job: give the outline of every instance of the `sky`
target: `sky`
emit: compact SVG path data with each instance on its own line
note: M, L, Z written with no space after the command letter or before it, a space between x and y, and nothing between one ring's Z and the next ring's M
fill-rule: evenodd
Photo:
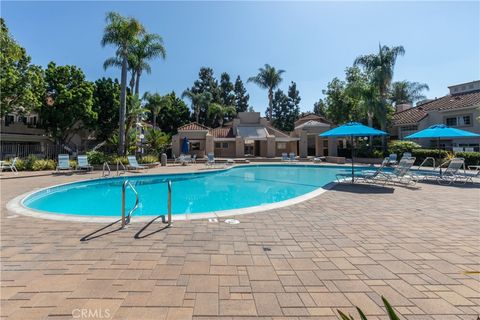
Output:
M1 1L1 14L16 41L25 48L35 64L45 66L52 60L59 65L72 64L80 67L91 81L104 77L120 78L120 69L103 70L103 60L114 55L114 47L103 48L100 43L105 23L105 12L113 11L139 19L148 31L162 36L167 50L167 59L151 61L152 73L142 75L140 91L167 93L173 90L179 95L197 79L200 66L212 67L218 80L222 72L228 72L233 80L238 74L244 80L253 108L263 113L268 105L267 92L246 80L257 73L258 69L267 63L285 71L280 88L286 92L291 81L295 81L301 97L301 111L311 111L315 101L323 97L322 91L334 77L344 78L344 69L352 65L356 56L377 52L379 43L390 46L403 45L407 54L398 57L393 80L406 80L427 83L430 88L428 98L440 97L448 93L447 86L480 79L480 2L413 2L255 2L131 2L127 1L89 2L57 1L51 2L33 2Z

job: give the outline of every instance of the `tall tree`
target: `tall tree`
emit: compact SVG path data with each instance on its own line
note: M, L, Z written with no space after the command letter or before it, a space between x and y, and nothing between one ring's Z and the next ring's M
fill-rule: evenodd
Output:
M126 137L128 137L134 133L135 133L135 142L137 141L138 137L136 130L137 128L137 124L144 120L146 116L150 111L143 105L137 95L130 95L127 100L126 129L125 127L126 133ZM129 144L129 140L127 139L126 149L132 151L135 146Z
M200 115L203 109L204 111L208 113L208 107L212 102L213 98L211 93L209 92L195 93L190 90L185 90L182 94L182 98L186 98L190 99L192 107L192 111L193 110L195 115L195 119L197 123L200 123ZM205 124L205 117L202 122Z
M234 105L235 99L234 90L234 86L232 82L230 81L230 77L228 73L225 72L221 74L220 85L219 85L221 104L229 106Z
M248 105L249 100L249 96L240 77L241 76L237 76L234 86L235 105L236 109L236 113L241 112L245 112L248 110L249 104Z
M317 115L325 118L327 117L326 113L326 109L327 107L324 101L320 98L317 102L314 103L313 112L313 113Z
M359 108L358 104L352 102L351 96L350 98L346 89L347 85L346 82L341 80L335 77L331 82L328 83L326 90L323 90L323 94L327 97L325 99L326 107L326 114L328 119L334 123L338 124L342 124L351 121L357 121L361 120L363 112Z
M166 59L166 50L163 41L162 37L157 34L145 33L140 39L136 39L131 46L130 51L132 66L135 76L135 94L139 96L139 88L140 78L143 71L147 72L149 75L151 72L151 67L148 62L156 58Z
M269 90L268 91L269 107L268 111L268 115L269 121L273 121L273 98L274 90L278 87L282 80L281 75L286 71L282 70L277 70L273 67L266 63L263 68L259 68L259 71L257 75L249 78L247 82L252 82L258 85L260 88Z
M296 83L292 81L290 87L289 85L287 96L280 89L275 92L273 104L273 125L277 128L284 131L292 131L294 128L294 123L298 118L300 113L299 104L301 100L299 93L296 87Z
M90 82L86 81L84 73L78 68L74 66L57 66L51 61L45 71L45 80L48 90L49 100L45 100L40 110L41 125L54 137L57 142L68 144L75 133L87 127L93 128L97 119L97 114L92 110L94 85Z
M221 104L215 103L211 103L208 109L209 115L213 120L214 124L217 120L220 127L222 127L225 119L226 117L230 117L235 115L236 114L236 110L234 106L223 105Z
M102 141L107 140L112 136L118 127L118 121L120 102L120 86L117 80L113 80L109 78L101 78L94 82L93 101L92 110L97 113L98 116L96 124L97 139Z
M10 34L3 18L0 18L0 94L0 114L2 117L9 112L25 113L39 108L44 101L45 95L44 72L40 67L30 64L31 59L26 53L25 49L16 43Z
M112 45L117 48L116 55L121 61L121 91L120 98L119 121L119 139L118 153L122 155L125 153L125 136L126 132L125 128L127 96L127 83L128 61L131 47L135 42L138 36L144 33L144 27L139 21L134 18L126 18L115 12L108 12L106 18L107 25L105 27L103 36L101 42L102 46Z
M168 99L169 102L162 106L162 110L157 119L157 123L159 128L164 132L171 134L177 134L177 128L191 121L190 114L188 107L182 99L176 96L175 91L162 97Z
M405 80L403 81L393 82L391 88L390 96L390 100L396 105L406 103L412 104L417 101L422 100L427 98L423 93L425 90L429 90L429 86L425 83L411 82Z
M404 55L405 51L403 46L390 47L379 44L379 53L360 56L356 58L354 65L358 66L362 66L371 77L373 83L377 86L380 97L380 103L382 115L380 120L381 122L381 129L385 132L387 125L387 116L389 111L388 98L393 77L396 60L399 55ZM385 148L386 146L386 142L385 137L382 137L382 143Z
M195 107L195 115L198 112L197 122L207 125L211 125L210 120L208 116L208 107L210 103L222 103L218 81L214 78L214 73L213 68L201 67L198 76L200 77L196 80L191 88L185 89L193 94L203 94L203 96L197 96L199 97L203 97L200 104L198 104L198 111Z
M158 93L154 93L152 94L148 92L146 92L142 98L146 101L145 108L147 108L152 116L152 124L154 128L157 126L157 118L162 110L166 109L168 108L170 103L171 103L170 98L169 100L167 96L162 96Z

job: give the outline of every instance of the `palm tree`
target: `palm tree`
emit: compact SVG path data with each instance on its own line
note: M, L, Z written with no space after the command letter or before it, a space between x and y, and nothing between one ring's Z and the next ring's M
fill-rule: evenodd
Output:
M387 100L393 76L396 60L399 55L404 55L405 51L403 46L396 46L391 48L387 46L383 46L379 43L379 50L377 54L372 54L360 56L355 59L354 65L358 66L362 66L370 77L377 88L380 96L380 118L381 128L384 132L387 126L388 102ZM386 139L383 136L382 141L385 148Z
M283 80L281 76L285 71L283 70L277 70L273 67L268 64L265 64L264 68L259 68L259 71L257 75L249 78L247 82L252 82L256 84L263 89L268 89L269 108L268 113L269 117L269 121L272 121L273 105L273 98L274 90L278 87L282 80Z
M142 99L146 101L145 108L147 108L151 112L153 119L153 127L155 128L157 124L157 118L161 111L162 110L169 107L171 105L171 101L168 97L164 96L162 96L158 93L154 93L152 94L148 92L146 92L143 97L144 98Z
M233 106L228 106L217 103L213 103L209 105L208 111L209 117L213 117L213 122L218 119L218 124L219 122L220 127L223 127L224 119L227 116L232 116L236 114L236 108Z
M140 22L133 18L126 18L115 12L108 12L106 18L107 24L105 27L103 36L101 42L102 46L112 45L117 46L116 55L121 61L121 92L120 99L119 122L119 140L118 153L122 156L125 152L125 136L126 132L125 128L126 106L126 94L129 50L136 38L144 32L144 28Z
M142 106L141 100L135 95L129 98L127 111L126 116L126 127L125 132L126 136L129 136L130 132L133 128L137 128L137 123L144 119L145 115L150 112L143 104ZM138 139L138 134L137 137ZM128 149L128 144L127 147Z
M208 107L213 98L212 94L208 92L200 93L193 93L193 92L189 90L185 90L182 94L182 98L186 98L190 99L192 107L194 111L196 119L196 122L199 123L199 119L201 108L208 109Z
M427 84L415 82L410 82L405 80L403 81L393 82L392 85L390 95L390 100L396 105L404 103L408 103L412 104L417 101L422 100L427 98L422 91L429 90L429 86Z
M144 70L149 74L151 73L151 67L148 63L148 61L159 57L165 60L166 56L166 49L165 49L162 37L156 34L150 34L146 33L148 34L144 34L142 38L136 40L131 46L130 51L131 55L130 57L132 65L132 74L134 74L135 94L139 96L139 84L141 75Z

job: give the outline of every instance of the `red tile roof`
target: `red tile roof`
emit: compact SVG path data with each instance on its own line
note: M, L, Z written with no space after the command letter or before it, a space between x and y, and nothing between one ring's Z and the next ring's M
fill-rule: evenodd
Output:
M234 138L235 136L231 127L220 127L212 129L211 129L209 133L214 137L217 138Z
M182 126L177 129L179 131L199 131L210 130L210 128L206 126L200 124L196 122L192 122Z
M428 115L428 111L437 110L451 110L474 106L475 105L480 105L480 91L474 91L465 93L445 96L403 111L395 113L393 117L393 125L412 124L419 122Z

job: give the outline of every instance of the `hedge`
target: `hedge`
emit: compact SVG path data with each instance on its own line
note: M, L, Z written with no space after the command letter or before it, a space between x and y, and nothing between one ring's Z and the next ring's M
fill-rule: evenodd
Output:
M462 158L466 159L465 160L465 164L467 167L471 165L480 165L480 152L457 152L456 154L455 152L455 157Z
M412 152L412 150L416 149L420 149L421 147L420 145L412 141L393 140L388 143L388 153L391 154L397 154L398 157L400 157L406 152Z

